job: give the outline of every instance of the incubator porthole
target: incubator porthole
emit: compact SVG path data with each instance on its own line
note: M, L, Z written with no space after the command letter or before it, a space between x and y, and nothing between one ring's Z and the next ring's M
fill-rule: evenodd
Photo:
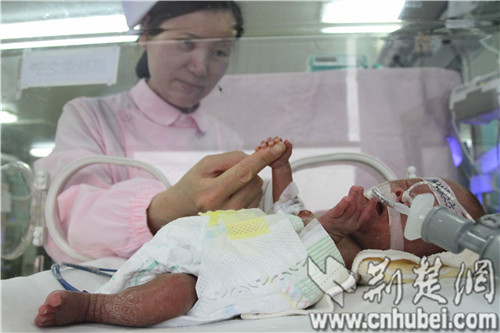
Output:
M9 163L2 166L1 173L1 195L2 199L1 214L1 233L2 259L14 259L20 256L29 244L29 240L27 240L30 223L31 193L31 179L19 168L17 163Z

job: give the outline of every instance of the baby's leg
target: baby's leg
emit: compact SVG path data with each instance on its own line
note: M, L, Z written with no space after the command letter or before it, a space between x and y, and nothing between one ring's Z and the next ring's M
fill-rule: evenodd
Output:
M186 274L174 274L166 273L143 285L126 289L116 294L94 294L59 290L49 294L45 302L40 308L34 324L41 327L52 326L61 326L73 323L86 322L91 322L140 327L153 325L184 314L189 311L197 300L195 288L196 280L194 276Z
M261 149L265 149L274 145L282 142L285 144L286 148L285 152L277 159L269 165L272 169L273 193L273 200L274 202L278 201L281 195L286 188L293 180L291 167L289 161L289 159L292 153L292 144L287 140L283 141L279 136L274 138L269 138L266 140L261 142L261 144L255 148L256 151Z

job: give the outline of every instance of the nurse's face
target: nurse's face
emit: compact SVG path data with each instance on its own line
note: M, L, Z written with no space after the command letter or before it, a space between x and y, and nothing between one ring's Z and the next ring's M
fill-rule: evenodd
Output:
M140 37L140 44L147 50L149 70L151 76L148 82L150 86L158 95L171 104L181 109L189 109L197 105L216 85L228 68L236 34L234 28L235 22L231 12L222 10L204 10L175 17L165 21L158 27L166 30L152 37L145 34Z

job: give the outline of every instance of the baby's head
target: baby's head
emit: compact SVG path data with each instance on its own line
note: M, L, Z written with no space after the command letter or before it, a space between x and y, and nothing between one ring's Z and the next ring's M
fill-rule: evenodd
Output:
M478 199L471 191L459 184L455 182L450 180L444 179L444 180L450 187L454 193L458 201L474 220L476 220L486 214L484 208Z
M384 194L389 199L409 206L413 198L420 194L427 193L433 194L435 198L434 205L440 205L446 207L455 213L476 220L485 214L484 209L479 201L468 189L453 181L436 178L427 178L425 179L415 178L390 181L377 186ZM361 226L358 231L350 236L364 249L389 249L391 246L391 238L389 224L389 220L396 220L400 215L402 230L406 227L407 215L398 213L394 210L390 210L383 204L377 202L376 209L376 216L375 221L372 220L362 221ZM421 239L411 241L407 239L403 238L403 251L415 254L419 257L445 251L438 246L434 244L427 243Z

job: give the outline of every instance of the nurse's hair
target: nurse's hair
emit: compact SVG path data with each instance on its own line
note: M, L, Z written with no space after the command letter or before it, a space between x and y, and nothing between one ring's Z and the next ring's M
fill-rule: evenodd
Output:
M242 37L244 31L243 24L243 18L240 6L235 1L158 1L143 18L141 22L141 34L146 34L153 36L162 32L159 27L163 22L175 17L199 11L214 10L228 11L233 15L235 22L234 30L236 31L236 38ZM150 74L148 68L146 51L144 52L136 66L136 73L139 78L149 78Z

